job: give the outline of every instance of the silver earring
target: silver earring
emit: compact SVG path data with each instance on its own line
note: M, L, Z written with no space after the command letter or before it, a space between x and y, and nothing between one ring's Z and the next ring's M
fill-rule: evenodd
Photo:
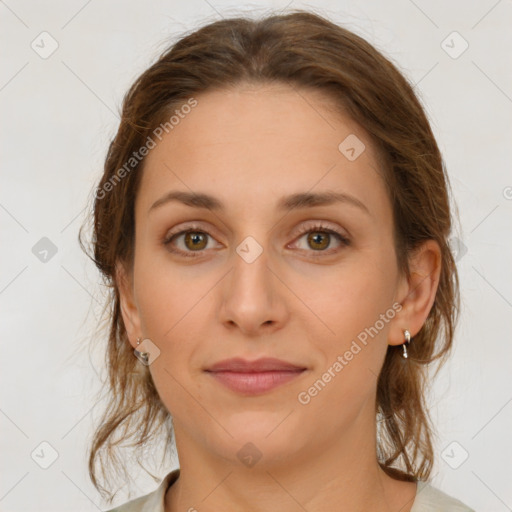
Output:
M404 344L402 345L403 349L403 355L402 353L403 358L407 359L408 358L407 347L406 349L406 344L410 343L411 339L411 336L409 331L408 330L404 330L404 334L405 340Z
M136 356L141 362L147 366L149 363L149 352L141 352L134 348L134 352ZM137 340L137 346L140 344L141 340L140 336Z

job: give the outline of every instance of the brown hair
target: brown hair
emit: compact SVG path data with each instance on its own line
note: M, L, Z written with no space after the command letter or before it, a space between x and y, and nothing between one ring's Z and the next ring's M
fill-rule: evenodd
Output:
M334 100L336 106L366 130L380 155L383 173L393 210L395 245L399 269L409 276L408 255L428 238L437 241L441 249L442 267L435 302L424 325L408 348L409 360L401 358L401 347L389 346L378 382L375 419L378 423L378 462L394 478L410 481L429 478L433 463L432 429L425 403L427 365L435 360L443 361L451 348L459 307L458 272L448 242L451 226L448 180L441 155L425 113L411 85L392 63L361 37L314 13L297 10L282 15L272 15L256 21L240 17L213 22L185 36L164 52L134 83L124 98L120 127L110 146L94 201L93 258L109 286L108 317L110 324L107 352L109 402L90 445L89 472L94 485L101 492L96 473L96 459L101 460L101 470L105 476L102 452L115 468L124 467L117 455L118 444L136 439L129 447L143 448L164 428L166 448L173 442L172 418L160 399L150 374L133 355L120 312L119 292L115 272L116 261L131 266L134 246L134 204L144 161L131 162L132 155L145 145L158 126L167 121L175 110L203 91L236 86L240 84L284 83L298 89L316 89ZM122 432L114 440L114 434L122 427ZM130 160L132 169L125 167Z

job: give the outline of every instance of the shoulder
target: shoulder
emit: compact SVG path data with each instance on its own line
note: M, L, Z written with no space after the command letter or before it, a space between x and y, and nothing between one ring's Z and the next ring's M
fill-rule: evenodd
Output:
M151 500L154 493L150 493L146 495L132 500L109 510L104 512L143 512L147 507L148 502Z
M418 481L416 497L410 512L475 512L475 511L457 499L432 486L428 482Z
M104 512L164 512L165 498L165 494L170 485L172 485L179 477L180 470L176 469L167 474L159 485L157 489L143 496L137 498L111 509Z

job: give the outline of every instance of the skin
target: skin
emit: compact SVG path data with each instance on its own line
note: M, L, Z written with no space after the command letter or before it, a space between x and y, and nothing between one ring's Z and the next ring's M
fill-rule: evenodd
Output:
M198 104L147 156L135 208L136 235L133 267L118 266L122 313L130 342L135 349L137 337L149 338L161 352L149 368L161 398L172 416L181 471L179 480L165 493L165 511L321 511L338 509L342 502L344 510L410 511L416 492L416 484L393 480L377 466L375 404L377 378L389 345L402 345L406 328L414 337L425 321L434 301L440 273L440 251L436 242L428 240L410 260L411 278L399 274L393 242L392 208L379 169L378 158L365 131L348 118L329 110L328 100L316 91L295 90L285 85L244 85L232 90L211 91L197 96ZM235 356L253 360L263 356L275 357L308 367L301 376L263 395L247 397L228 390L202 370L210 364ZM298 402L298 394L310 388L365 329L372 325L396 303L402 308L306 406ZM297 192L327 191L351 193L367 207L368 212L346 203L276 211L279 198ZM171 190L209 193L226 204L223 212L169 202L151 210L151 205ZM173 245L195 257L175 255L163 242L167 234L190 228L189 221L195 221L204 235L199 250L181 234ZM351 241L346 247L333 235L314 243L298 230L304 226L314 226L317 221L338 230ZM349 134L355 134L367 147L355 161L349 161L337 148ZM253 237L264 251L250 264L235 251L247 236ZM262 455L252 468L242 464L236 453L250 441Z

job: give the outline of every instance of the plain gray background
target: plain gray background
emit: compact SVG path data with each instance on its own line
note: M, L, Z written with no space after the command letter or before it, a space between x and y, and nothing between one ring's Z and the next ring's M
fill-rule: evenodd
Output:
M512 273L511 269L512 197L511 149L512 131L511 1L445 2L398 0L384 2L328 1L309 3L294 1L250 3L192 0L186 2L90 0L36 2L0 0L0 30L3 53L0 74L0 103L2 124L0 210L1 236L0 296L2 333L0 435L1 451L0 508L3 512L40 511L93 511L106 508L88 478L85 451L94 423L103 405L95 402L103 360L102 353L87 351L101 312L102 299L98 273L78 247L77 235L93 185L100 176L107 147L116 130L121 99L131 83L171 41L207 22L245 12L259 15L273 9L311 8L361 35L392 59L413 83L425 107L446 162L461 220L460 232L454 233L453 245L457 247L463 308L452 359L439 374L429 401L438 431L433 484L478 510L501 512L512 510L511 461L512 390L511 363ZM125 487L114 504L153 490L158 485L143 472L133 472L137 485L129 496Z

